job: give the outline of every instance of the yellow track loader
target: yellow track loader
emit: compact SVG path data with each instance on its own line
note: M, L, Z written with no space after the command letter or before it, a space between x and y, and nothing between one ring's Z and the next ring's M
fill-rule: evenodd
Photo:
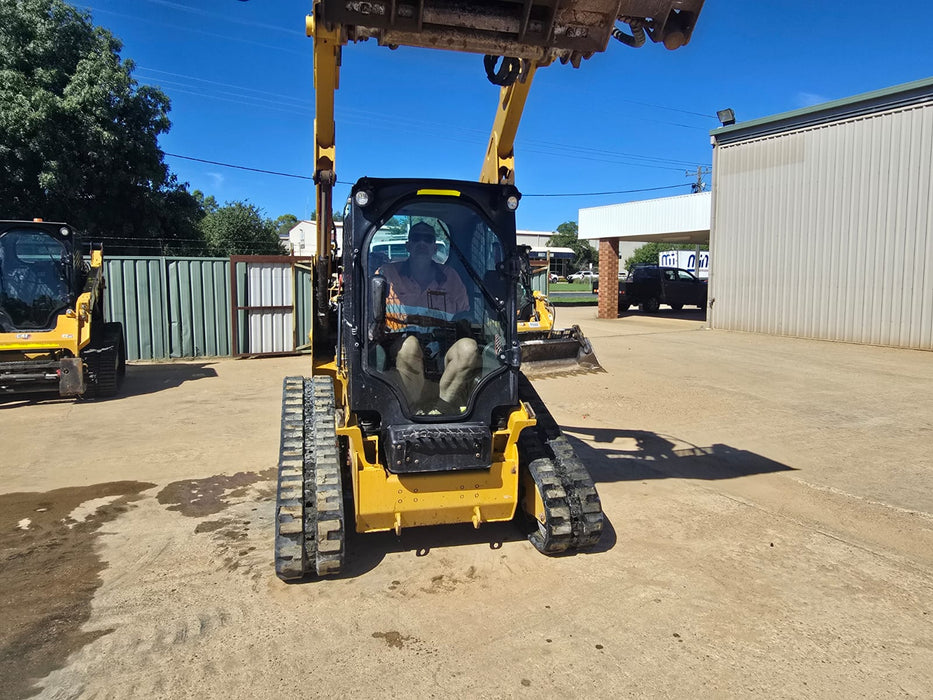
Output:
M574 374L583 371L602 371L591 345L578 325L563 329L556 328L556 309L543 292L533 289L528 246L518 246L522 265L518 289L517 333L520 341L524 371L527 375L531 367L536 377L545 373L549 375L568 366Z
M104 282L102 250L92 250L89 263L84 260L80 233L66 223L34 221L0 221L0 394L54 393L66 397L104 397L116 394L125 371L124 335L122 324L105 322L103 304Z
M442 524L522 521L532 545L547 555L592 547L601 537L604 514L590 475L522 372L523 351L517 328L517 296L523 260L516 242L515 213L522 195L515 186L513 146L522 110L536 70L557 60L578 67L584 59L605 50L611 37L636 48L650 39L672 49L687 44L704 0L579 0L528 2L436 0L349 3L338 0L317 0L306 27L314 42L317 253L314 269L313 375L284 380L276 514L275 569L284 581L339 573L345 561L347 527L366 533ZM337 260L331 189L336 181L334 102L342 47L368 38L390 47L406 45L483 54L488 78L502 89L479 181L362 178L353 186L343 228L342 259ZM402 298L406 269L427 300L414 305ZM418 279L418 270L431 270L432 278ZM404 236L406 247L391 245Z

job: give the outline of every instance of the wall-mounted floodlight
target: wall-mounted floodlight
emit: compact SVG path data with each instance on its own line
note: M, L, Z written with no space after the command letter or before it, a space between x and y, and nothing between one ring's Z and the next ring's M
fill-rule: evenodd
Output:
M725 109L717 111L717 116L722 126L727 126L735 124L735 117L734 110L730 108Z

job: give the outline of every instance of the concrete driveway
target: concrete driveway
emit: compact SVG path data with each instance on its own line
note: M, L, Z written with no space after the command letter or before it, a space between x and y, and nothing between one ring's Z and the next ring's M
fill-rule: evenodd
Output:
M312 697L930 697L933 675L933 354L705 330L703 321L665 315L596 320L594 307L558 310L559 325L582 324L606 372L539 379L536 386L594 474L609 524L594 552L556 559L540 556L511 525L437 528L392 535L350 536L348 572L338 579L286 585L274 576L271 559L281 377L308 372L305 357L130 365L125 396L101 403L0 401L0 697L267 697L295 694Z

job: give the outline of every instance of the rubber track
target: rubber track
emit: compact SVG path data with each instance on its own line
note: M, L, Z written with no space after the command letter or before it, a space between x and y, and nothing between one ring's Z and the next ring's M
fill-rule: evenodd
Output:
M283 580L301 579L305 571L304 546L304 509L303 482L304 460L304 379L300 377L286 377L283 382L282 415L275 526L275 573Z
M123 339L108 332L108 327L112 324L104 324L103 330L86 348L82 350L81 355L87 367L85 398L111 397L117 394L120 381L119 366L119 343Z
M530 404L536 415L537 425L522 432L519 442L520 457L544 495L548 526L543 531L539 524L538 532L529 537L538 550L547 553L584 549L595 545L602 535L603 515L600 500L592 478L527 378L520 374L519 383L519 397ZM570 533L562 527L565 511L569 511ZM556 479L565 494L562 499L551 482Z
M304 381L304 463L304 529L305 555L309 570L312 560L318 576L339 574L344 564L345 556L345 528L342 480L334 418L334 392L331 377L316 376Z
M528 538L538 551L547 554L556 554L567 551L572 545L572 534L571 515L566 492L556 471L553 461L544 457L530 461L527 467L542 497L545 508L545 523L535 519L536 529L529 534Z
M111 324L104 324L103 333L103 346L97 356L97 396L102 397L111 397L117 395L120 381L119 370L119 355L122 338L115 334Z

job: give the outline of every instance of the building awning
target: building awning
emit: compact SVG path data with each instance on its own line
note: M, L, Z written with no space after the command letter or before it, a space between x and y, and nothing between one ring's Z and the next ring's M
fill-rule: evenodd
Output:
M555 259L573 259L575 254L573 250L569 248L557 247L546 247L532 246L529 255L529 260L538 260Z
M705 244L709 242L711 214L711 192L703 192L686 195L589 208L579 209L579 238L589 240L608 240Z

